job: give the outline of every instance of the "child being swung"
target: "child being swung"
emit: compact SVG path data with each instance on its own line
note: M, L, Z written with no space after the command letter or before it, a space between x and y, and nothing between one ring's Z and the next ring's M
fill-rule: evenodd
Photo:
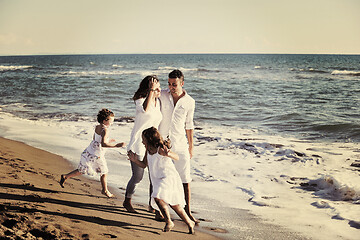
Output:
M151 195L151 204L154 209L159 209L165 218L166 224L163 230L165 232L169 231L175 226L171 219L168 204L188 226L190 234L194 234L194 229L195 223L189 218L184 209L185 204L183 187L181 179L172 161L172 160L178 160L178 155L175 153L170 151L168 142L164 141L156 128L151 127L144 130L142 134L142 141L145 146L146 150L145 156L142 161L138 160L135 154L129 154L129 159L139 166L145 168L147 165L149 171L151 180L153 187L153 191Z
M107 178L108 169L105 157L105 148L116 148L125 146L125 142L118 143L113 139L109 139L109 128L114 121L114 113L107 109L103 109L99 111L97 116L97 120L99 124L95 128L95 132L92 141L88 147L82 152L80 162L78 168L67 174L61 175L60 184L64 189L64 184L67 179L78 176L82 174L93 175L96 173L100 173L100 179L102 187L102 193L108 197L113 197L113 194L108 191L106 178Z

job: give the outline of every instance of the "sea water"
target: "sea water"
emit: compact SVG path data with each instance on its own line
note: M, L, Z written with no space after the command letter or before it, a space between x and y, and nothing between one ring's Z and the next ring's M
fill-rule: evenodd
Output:
M76 166L82 151L91 141L97 112L105 107L115 112L115 122L111 129L111 136L119 141L129 142L136 107L131 99L140 82L145 76L155 74L159 77L162 88L167 88L167 74L174 69L180 69L185 75L185 89L196 100L194 142L195 148L191 171L192 175L193 209L198 218L205 216L216 227L229 229L228 238L237 239L242 227L222 209L247 209L266 220L318 239L358 239L360 226L360 167L360 126L360 55L273 55L209 54L199 55L138 55L5 56L0 58L0 135L11 139L18 140L63 156ZM125 149L109 149L106 156L110 170L109 183L123 193L131 173L130 165L126 157ZM134 197L140 201L147 203L148 180L145 176ZM220 202L222 211L217 212L217 206Z

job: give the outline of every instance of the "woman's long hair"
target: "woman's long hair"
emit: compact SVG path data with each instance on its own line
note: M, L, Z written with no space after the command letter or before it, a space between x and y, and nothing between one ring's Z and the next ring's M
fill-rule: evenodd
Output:
M158 131L155 127L151 127L149 128L144 130L142 133L148 144L149 145L153 148L156 149L159 147L163 148L166 146L169 150L171 147L170 140L163 140L163 139Z
M146 76L141 82L138 89L135 93L133 97L134 102L135 101L141 98L146 98L148 96L149 92L149 84L152 79L155 79L158 83L159 81L159 80L156 75L152 75L150 76Z

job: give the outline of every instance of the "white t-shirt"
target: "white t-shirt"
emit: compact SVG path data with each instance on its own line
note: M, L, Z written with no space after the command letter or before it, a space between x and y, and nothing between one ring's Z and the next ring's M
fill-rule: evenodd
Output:
M189 95L184 91L185 95L179 99L175 107L174 104L173 98L169 90L162 90L160 98L161 104L161 111L163 118L159 126L159 132L165 140L168 135L169 137L174 151L183 151L188 149L186 134L185 130L194 129L194 125L193 120L195 108L195 100Z
M160 109L160 103L158 99L156 99L156 105L150 105L147 111L144 110L143 105L145 98L141 98L135 101L136 107L136 113L134 126L132 130L130 140L127 149L129 152L130 150L138 155L143 156L145 155L145 148L142 142L142 131L150 127L154 127L158 128L162 118L162 115Z

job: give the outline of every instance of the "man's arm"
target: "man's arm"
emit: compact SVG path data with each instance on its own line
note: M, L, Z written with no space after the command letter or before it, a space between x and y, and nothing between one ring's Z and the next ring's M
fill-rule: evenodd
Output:
M186 134L189 146L189 150L190 158L191 159L193 155L193 129L186 129Z

